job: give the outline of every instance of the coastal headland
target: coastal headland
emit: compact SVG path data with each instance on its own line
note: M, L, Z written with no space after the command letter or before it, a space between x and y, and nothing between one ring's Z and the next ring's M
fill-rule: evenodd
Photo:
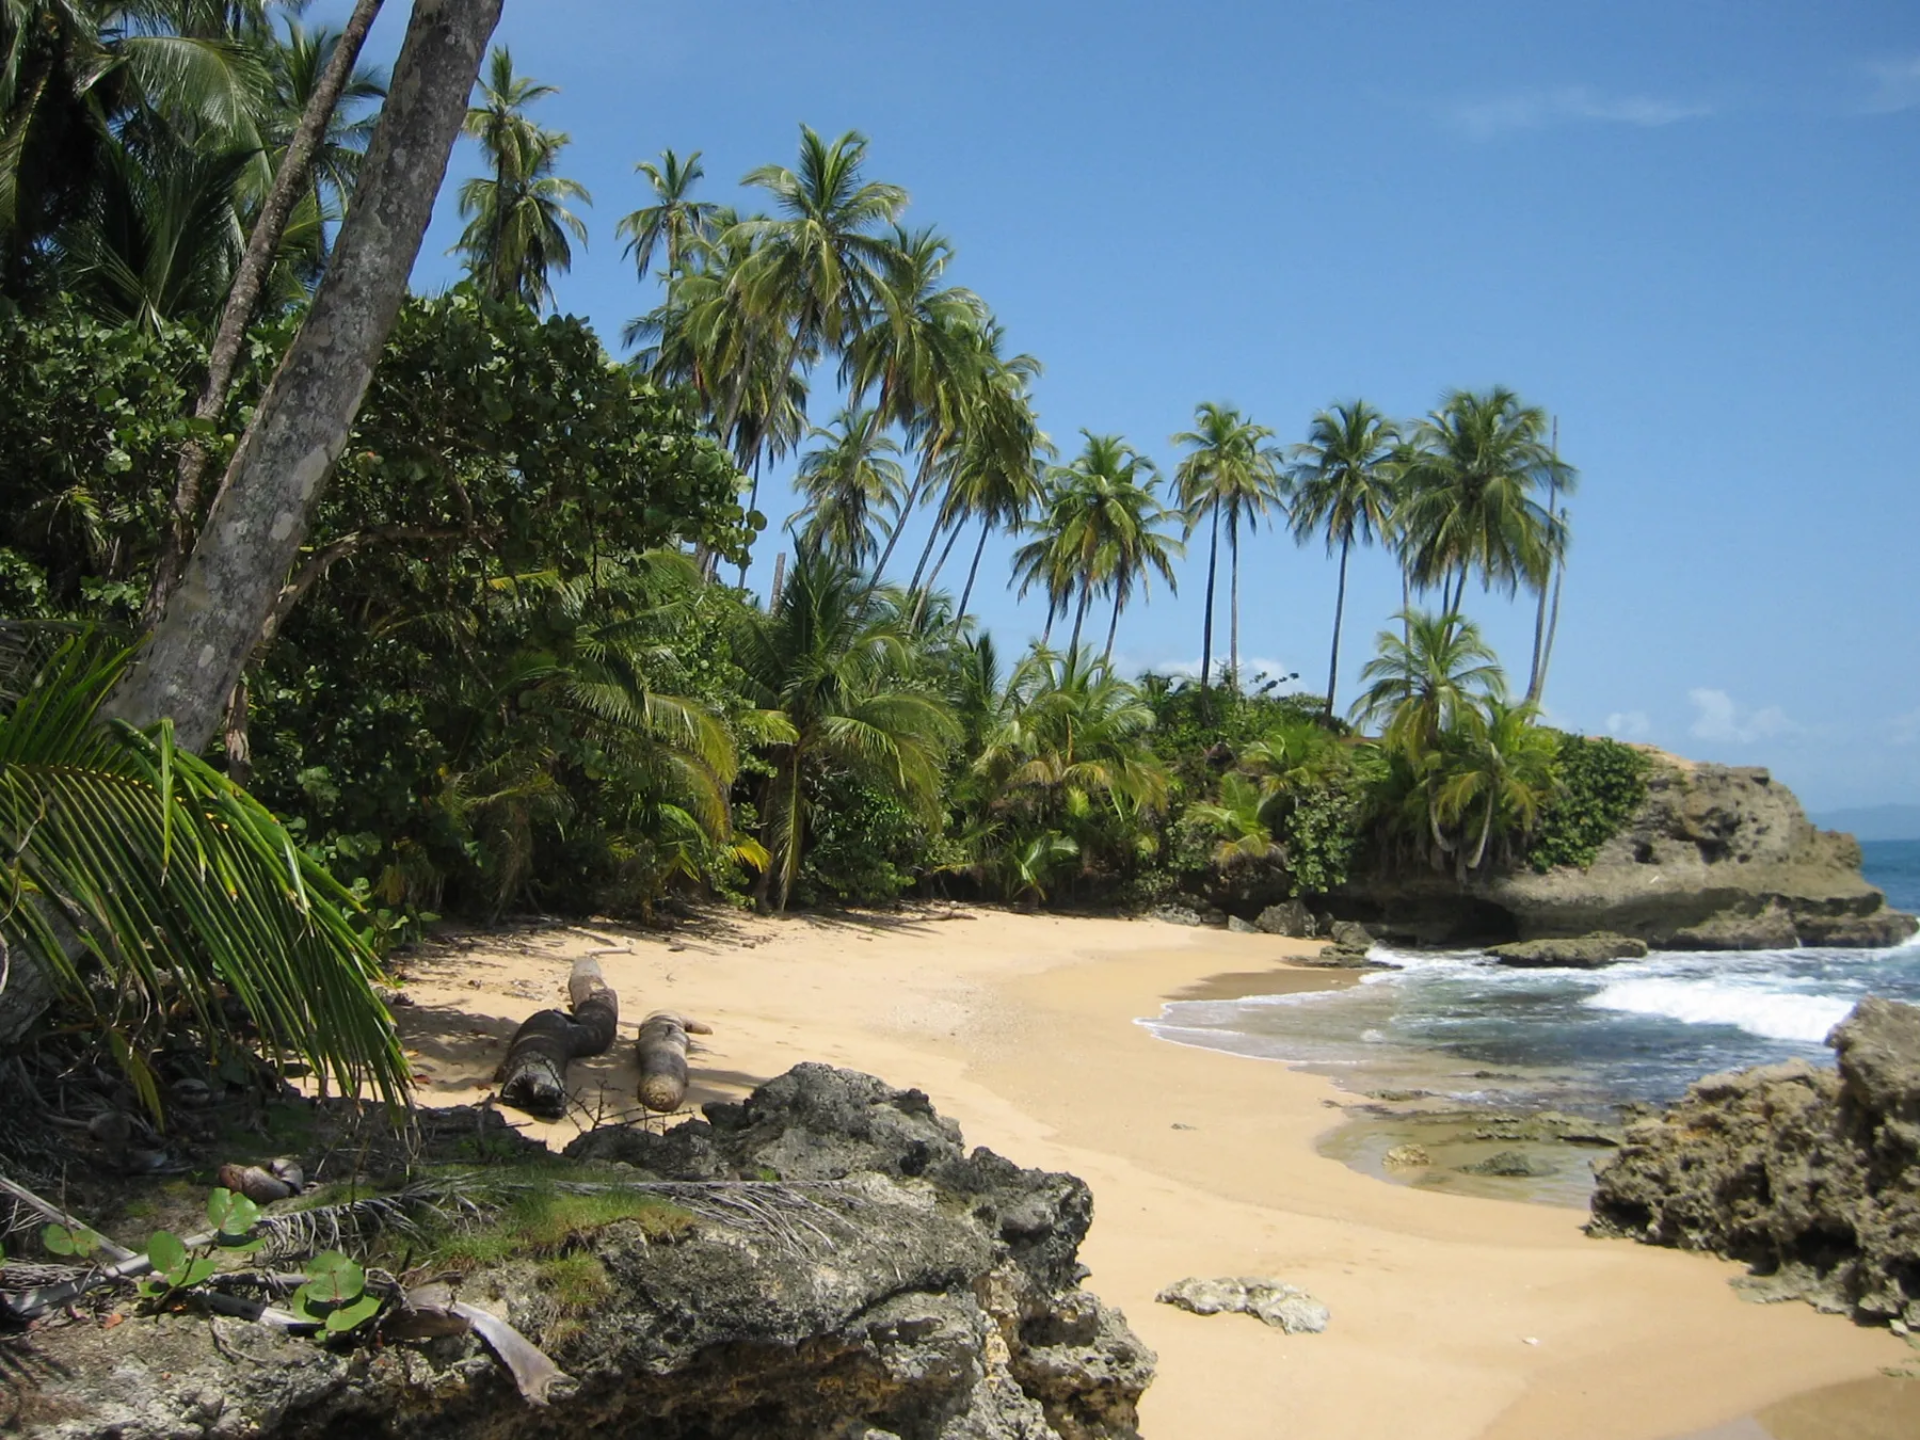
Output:
M1869 1410L1890 1403L1879 1374L1912 1354L1898 1337L1799 1306L1746 1304L1727 1283L1742 1267L1710 1258L1585 1236L1583 1210L1426 1193L1378 1182L1316 1152L1315 1143L1356 1096L1279 1064L1168 1044L1134 1022L1199 986L1248 993L1316 982L1293 967L1313 943L1136 921L1028 915L930 904L894 912L768 920L713 912L670 933L562 925L467 937L419 952L402 966L409 1003L398 1012L426 1105L480 1100L512 1030L530 1011L561 1000L572 958L594 952L628 1015L612 1055L575 1065L586 1108L604 1122L634 1116L631 1029L645 1011L669 1007L713 1025L694 1059L690 1106L735 1099L801 1061L825 1061L923 1090L968 1138L1026 1165L1071 1171L1092 1186L1095 1222L1081 1253L1093 1289L1159 1354L1158 1375L1141 1404L1141 1433L1153 1437L1484 1437L1488 1440L1649 1440L1692 1435L1877 1435ZM1158 1290L1185 1276L1266 1275L1305 1289L1332 1310L1325 1334L1288 1336L1243 1316L1196 1316L1153 1302ZM571 1118L549 1125L513 1117L526 1133L564 1146L580 1128ZM1789 1416L1789 1429L1760 1428L1754 1414Z

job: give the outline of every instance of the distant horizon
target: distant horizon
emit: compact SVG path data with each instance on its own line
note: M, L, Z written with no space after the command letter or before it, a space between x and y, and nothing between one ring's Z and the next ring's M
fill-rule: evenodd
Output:
M1863 843L1920 842L1920 804L1886 803L1872 806L1850 807L1809 812L1809 818L1818 828L1850 833Z

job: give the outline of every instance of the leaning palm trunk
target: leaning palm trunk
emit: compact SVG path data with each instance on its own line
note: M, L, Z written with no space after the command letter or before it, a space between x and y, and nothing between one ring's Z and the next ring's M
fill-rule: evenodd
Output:
M1110 621L1109 629L1103 654L1103 663L1110 663L1117 633L1117 627L1123 604L1123 596L1116 587L1115 601Z
M332 261L305 320L270 384L228 468L180 582L154 625L146 650L110 704L115 715L139 725L171 717L183 748L197 751L211 736L281 590L339 451L343 448L405 291L485 48L499 17L503 0L417 0L389 93Z
M949 530L947 542L927 579L924 588L918 589L911 627L917 631L924 616L929 599L937 584L938 578L959 539L962 529L961 524L956 524Z
M1566 563L1564 555L1556 568L1553 586L1553 596L1539 670L1537 687L1529 697L1529 703L1539 704L1542 700L1555 641Z
M223 409L247 330L277 254L294 206L305 191L308 172L382 0L357 0L286 150L237 269L210 349L206 382L193 410L196 421L213 422ZM209 456L197 438L189 438L180 455L170 523L162 530L160 550L143 612L149 624L157 618L178 581L180 563L198 506Z
M974 587L986 544L992 531L991 523L983 527L955 615L955 624L956 628L964 621L970 597Z
M1082 627L1092 592L1090 585L1083 585L1075 613L1075 618L1069 645L1069 656L1077 656L1079 650Z

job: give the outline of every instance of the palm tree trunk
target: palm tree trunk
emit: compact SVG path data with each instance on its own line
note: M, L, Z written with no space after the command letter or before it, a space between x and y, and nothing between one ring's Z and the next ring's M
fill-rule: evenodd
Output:
M947 542L927 579L925 588L918 592L912 626L917 629L924 615L930 596L934 591L938 578L963 530L961 524L956 524L949 530Z
M800 748L796 744L789 762L788 791L785 814L786 841L784 846L776 905L777 912L785 913L801 863L804 828Z
M1537 690L1530 698L1536 704L1541 703L1557 633L1557 628L1566 563L1563 556L1556 568L1550 614L1540 665Z
M279 249L291 211L305 190L307 177L339 97L351 75L367 33L381 8L382 0L357 0L276 172L235 274L210 350L206 380L192 412L196 421L213 422L223 408L249 325ZM156 620L175 586L197 512L209 456L197 439L190 438L181 450L169 523L162 529L160 549L142 616L149 625Z
M1230 521L1228 528L1230 556L1230 648L1232 685L1237 695L1242 690L1242 679L1240 671L1240 637L1238 593L1238 548L1237 523Z
M1337 687L1338 664L1349 551L1352 536L1349 530L1342 539L1328 687L1325 714L1330 721L1335 712L1335 694Z
M938 457L940 445L936 443L924 451L913 483L902 505L901 510L873 572L872 584L877 586L883 576L885 568L918 502L919 497Z
M1547 555L1548 575L1543 577L1539 588L1527 700L1532 703L1537 700L1541 679L1544 639L1548 605L1548 581L1556 567L1554 549L1551 543L1553 533L1557 500L1557 472L1550 477L1549 500L1547 511L1549 522L1549 543Z
M1116 585L1115 600L1103 656L1103 663L1110 664L1117 631L1117 627L1124 599L1122 590Z
M1209 681L1210 670L1219 524L1219 512L1217 506L1212 511L1211 531L1203 619L1203 651L1200 678L1203 707Z
M749 515L756 509L761 470L761 453L757 445L751 467L751 478L749 500L747 508ZM747 576L751 561L751 551L741 563L739 569L739 585L743 590L746 586Z
M908 588L910 592L919 591L921 584L921 579L943 530L943 517L936 515L925 546L913 572Z
M1069 656L1078 655L1082 625L1091 595L1091 585L1083 585L1075 613L1075 619L1069 646Z
M327 273L235 452L178 584L153 627L144 651L109 701L109 713L139 726L172 717L177 743L196 752L207 743L274 607L339 452L345 444L382 348L393 325L503 0L416 0L387 99Z
M955 614L956 629L964 619L986 544L991 533L992 525L984 525Z

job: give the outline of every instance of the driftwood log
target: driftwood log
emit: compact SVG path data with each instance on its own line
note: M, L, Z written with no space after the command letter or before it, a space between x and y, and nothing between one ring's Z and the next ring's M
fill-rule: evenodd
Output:
M571 1013L551 1008L531 1016L517 1029L498 1074L501 1102L542 1118L557 1118L565 1112L568 1096L566 1070L573 1060L606 1053L615 1038L618 1019L618 995L606 984L596 960L589 957L575 961L569 983Z
M640 1027L638 1041L640 1073L638 1096L642 1105L649 1111L670 1113L681 1107L688 1085L688 1034L711 1034L711 1027L676 1012L657 1011L649 1015Z

